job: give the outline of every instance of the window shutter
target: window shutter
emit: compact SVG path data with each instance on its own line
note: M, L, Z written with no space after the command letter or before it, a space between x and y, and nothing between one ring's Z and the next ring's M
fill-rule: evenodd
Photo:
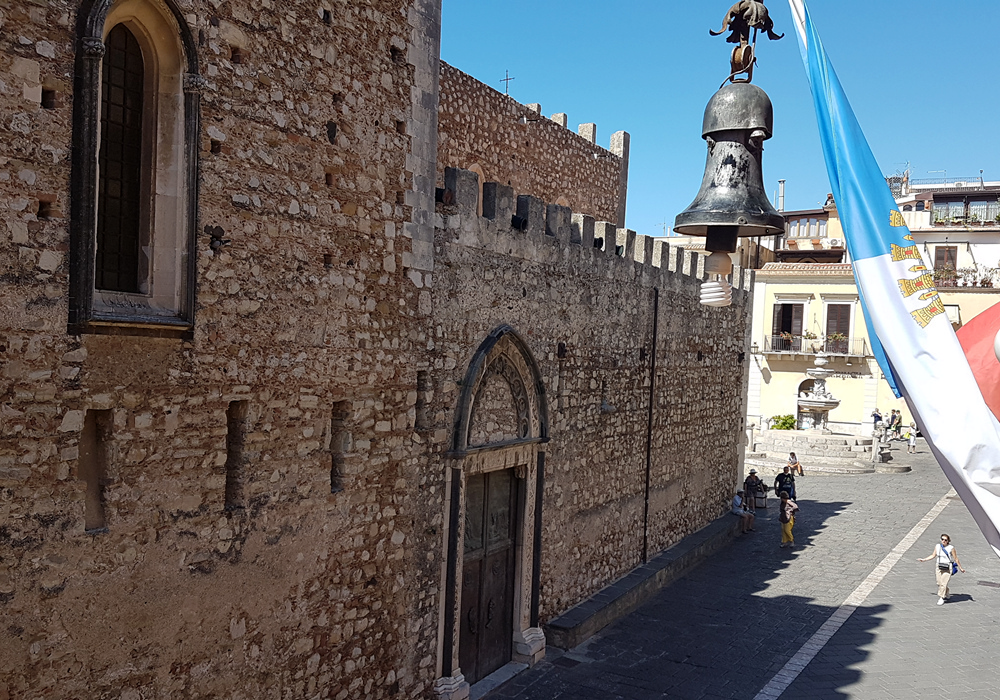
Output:
M956 266L957 254L957 246L942 246L940 245L935 248L935 258L934 265L935 269L939 269L943 267L949 266L953 268Z
M841 333L848 336L850 330L850 317L851 305L847 304L832 304L827 307L827 316L826 333L828 336L833 333Z
M793 335L801 335L803 330L803 316L804 306L801 304L794 304L792 307L792 329L791 331Z
M775 336L779 335L781 331L782 304L775 304L773 308L772 329L772 335Z

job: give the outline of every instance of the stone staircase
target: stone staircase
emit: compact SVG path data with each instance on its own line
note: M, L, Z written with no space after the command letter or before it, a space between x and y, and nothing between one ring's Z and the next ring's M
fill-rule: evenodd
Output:
M787 463L789 452L795 452L807 475L858 474L879 472L890 473L900 473L909 471L910 467L888 464L883 460L890 459L887 446L882 447L882 457L877 464L872 462L873 438L841 434L822 434L811 431L788 431L766 430L754 432L754 444L745 456L744 473L753 467L763 476L773 476L780 472Z

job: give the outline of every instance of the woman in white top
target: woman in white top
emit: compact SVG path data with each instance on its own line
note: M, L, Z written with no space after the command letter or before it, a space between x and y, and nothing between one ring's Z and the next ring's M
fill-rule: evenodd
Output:
M909 429L909 432L907 446L907 453L914 454L916 453L916 428L915 423L911 422Z
M950 544L950 536L942 533L940 543L936 545L933 553L925 558L917 558L920 563L936 558L936 579L938 586L938 592L939 598L936 605L943 605L949 594L948 584L952 575L953 569L965 573L958 557L956 548Z
M788 466L793 473L796 473L800 476L804 475L804 471L802 466L794 451L789 453Z
M741 533L745 533L754 530L754 526L755 515L745 510L744 499L744 490L738 490L732 501L732 506L731 513L741 518Z

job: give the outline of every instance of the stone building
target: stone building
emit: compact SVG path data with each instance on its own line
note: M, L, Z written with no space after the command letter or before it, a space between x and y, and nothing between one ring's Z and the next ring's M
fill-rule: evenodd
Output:
M32 0L0 3L0 211L0 611L0 698L463 698L472 682L511 660L533 663L545 654L544 623L724 511L736 476L745 390L749 295L741 273L733 307L722 311L697 305L697 259L622 228L627 184L628 134L616 134L610 151L595 145L592 124L575 134L439 62L440 3L430 0L305 3L298 0Z

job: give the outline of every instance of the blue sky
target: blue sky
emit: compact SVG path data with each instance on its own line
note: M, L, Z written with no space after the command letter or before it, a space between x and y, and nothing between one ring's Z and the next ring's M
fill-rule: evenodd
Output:
M706 151L700 132L704 106L728 75L731 45L707 32L720 27L731 0L627 0L618 4L588 0L443 0L442 59L501 91L505 69L516 79L510 83L510 95L522 103L541 102L544 115L567 111L572 129L579 123L597 122L599 144L607 147L611 133L622 129L632 134L627 226L645 235L658 235L694 199L703 173ZM1000 13L998 0L893 0L807 0L811 13L884 173L890 174L910 164L912 178L955 176L979 176L1000 181L1000 85L993 41ZM764 147L764 180L773 200L779 178L786 179L786 210L820 207L829 189L810 96L786 0L766 2L782 41L759 39L754 83L767 90L775 107L775 135Z

